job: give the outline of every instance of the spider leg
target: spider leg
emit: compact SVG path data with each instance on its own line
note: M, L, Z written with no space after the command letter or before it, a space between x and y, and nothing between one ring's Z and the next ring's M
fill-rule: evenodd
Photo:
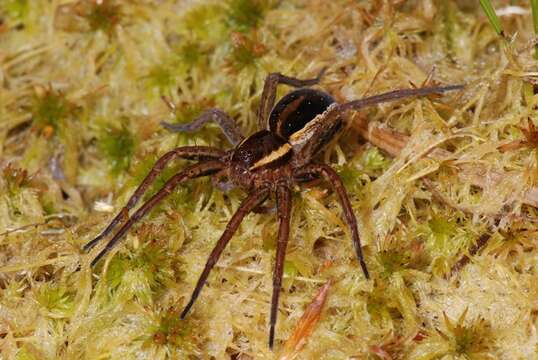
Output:
M319 83L327 68L325 66L314 79L300 79L289 77L279 73L271 73L266 77L258 111L258 118L259 130L267 128L267 120L275 102L276 95L276 91L278 84L284 84L295 87L311 86Z
M273 348L276 321L277 321L279 299L282 281L285 255L287 244L289 238L291 210L292 205L291 200L291 193L288 187L284 186L279 186L277 192L277 204L280 223L278 235L277 249L274 274L273 277L273 289L270 316L269 349Z
M451 86L439 87L428 87L409 89L400 89L356 100L339 105L337 109L341 112L352 110L358 110L364 107L374 105L380 103L393 101L409 97L424 96L434 94L438 94L449 91L459 90L464 88L464 85L449 85Z
M363 108L385 102L390 102L409 97L424 96L462 89L464 85L454 85L443 87L428 87L412 89L401 89L380 94L341 104L337 103L331 104L326 110L311 121L299 131L290 136L289 141L293 148L294 155L293 162L294 167L299 168L311 162L316 155L346 127L344 123L348 120L343 116L348 111L353 110L357 111Z
M224 167L224 163L217 161L208 161L193 165L178 173L168 180L162 188L140 207L118 231L107 245L97 255L91 262L91 266L93 266L106 254L113 248L122 237L133 225L135 223L144 216L155 206L168 195L180 184L187 180L203 176L209 175L216 172Z
M269 190L266 188L261 188L251 194L243 201L238 209L228 223L224 232L213 249L199 278L189 301L180 316L181 320L185 318L199 295L212 269L217 262L224 249L238 228L244 217L256 207L264 202L267 198L269 194Z
M194 159L198 158L205 159L217 159L222 158L225 154L223 151L209 147L195 146L190 146L188 147L180 147L168 152L158 159L149 173L135 191L126 204L100 235L99 235L91 241L84 245L83 250L88 251L94 247L98 242L109 234L121 220L136 204L148 188L154 181L156 177L160 174L167 163L177 158Z
M207 123L213 121L217 123L220 127L225 136L232 145L234 146L241 142L244 137L232 118L222 110L215 108L207 110L198 117L189 123L183 124L173 124L163 121L160 123L166 128L174 132L193 132L198 130Z
M342 181L338 175L330 166L321 164L310 164L299 170L296 176L299 178L313 174L320 175L328 182L330 183L335 190L339 198L340 203L343 209L344 215L351 232L353 244L355 249L356 255L365 277L369 280L369 275L362 251L357 225L357 221L355 216L347 193Z

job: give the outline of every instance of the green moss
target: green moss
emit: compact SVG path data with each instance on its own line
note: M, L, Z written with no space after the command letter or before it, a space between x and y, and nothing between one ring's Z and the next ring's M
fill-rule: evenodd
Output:
M165 248L153 242L150 242L143 246L140 250L131 260L135 268L142 269L152 290L155 290L163 286L169 285L174 276L172 269L172 259L167 253Z
M231 37L232 39L232 49L229 62L234 69L240 70L246 67L253 66L266 52L265 47L254 37L248 37L240 33L232 33Z
M130 263L126 257L120 254L118 254L111 259L107 272L106 277L107 282L110 289L114 289L119 286L125 273L130 267Z
M262 20L270 2L263 0L229 0L227 4L228 8L227 14L228 18L228 22L231 26L233 28L239 31L245 31L258 25Z
M456 323L451 322L449 318L444 313L444 320L446 328L446 332L439 332L450 344L451 353L467 358L472 359L487 355L493 346L492 339L492 334L490 326L482 319L477 319L472 321L468 324L465 324L465 319L467 312L467 308L460 316Z
M223 7L217 3L210 3L208 4L202 4L192 7L183 17L180 25L182 30L189 35L188 38L201 44L210 45L217 45L227 33L223 15Z
M30 8L28 0L4 0L2 5L0 3L0 9L4 10L5 13L10 17L16 20L24 20L28 13Z
M55 316L67 317L70 316L74 308L74 295L69 287L65 285L61 285L46 283L39 290L36 299L39 303L42 306Z
M199 64L204 57L206 57L206 51L204 51L202 45L197 42L186 42L179 50L178 54L182 62L186 65L191 67Z
M40 129L43 129L49 126L53 128L56 133L61 130L64 120L74 114L75 109L74 105L67 101L64 95L53 90L46 90L41 94L35 96L33 100L32 115L34 125Z
M110 126L106 126L99 140L99 147L101 151L110 164L112 169L112 173L117 174L123 172L129 168L135 150L136 144L135 137L125 125L120 128Z
M409 265L410 259L409 255L399 251L395 250L386 250L381 252L377 254L377 259L383 269L382 276L388 278L394 273L401 270L407 268L405 267Z
M35 360L39 359L35 356L24 346L25 347L20 348L20 349L17 353L15 360Z
M179 311L172 308L167 311L162 313L159 320L159 325L153 334L151 341L156 344L161 345L166 345L170 348L171 352L178 355L197 351L196 346L192 343L193 326L189 320L181 320Z
M430 229L429 243L431 247L435 249L434 252L442 252L446 246L446 243L455 235L457 228L457 224L454 220L443 218L438 216L434 216L428 223L429 231Z
M361 162L365 171L371 173L382 171L387 169L391 162L391 161L382 154L377 147L373 147L364 152L361 158Z
M285 260L284 265L284 274L286 277L293 278L298 275L298 269L296 265L291 261Z
M356 190L361 183L361 178L364 174L361 170L357 169L356 165L353 163L347 163L344 165L336 168L338 174L345 185L346 189L351 189Z
M121 10L120 5L116 4L114 0L108 0L102 2L90 1L90 7L89 12L86 18L89 24L92 31L102 31L106 33L111 33L114 27L119 21L121 17Z
M161 65L156 65L151 69L146 77L147 83L150 88L157 88L161 94L167 94L176 84L176 76L174 67L168 64L159 64Z

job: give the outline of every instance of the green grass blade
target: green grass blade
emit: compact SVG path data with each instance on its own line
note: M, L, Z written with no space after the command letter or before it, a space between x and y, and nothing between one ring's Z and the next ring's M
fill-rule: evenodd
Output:
M480 4L491 24L494 28L498 35L500 35L504 37L504 33L499 19L490 1L491 0L480 0ZM535 1L537 0L532 0Z

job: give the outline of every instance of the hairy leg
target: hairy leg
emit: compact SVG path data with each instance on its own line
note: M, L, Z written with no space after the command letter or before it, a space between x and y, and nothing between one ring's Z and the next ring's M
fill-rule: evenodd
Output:
M342 116L348 111L353 110L357 111L363 108L385 102L389 102L411 97L431 95L456 90L463 89L463 84L443 87L432 87L413 89L402 89L380 94L341 104L335 103L331 104L323 113L310 122L299 132L290 137L289 141L293 148L294 155L292 162L294 167L299 168L310 163L319 152L323 149L325 145L342 131L345 127L346 117Z
M148 174L129 199L127 203L105 229L102 233L83 247L84 251L87 251L91 249L102 239L107 236L124 217L128 216L129 210L133 208L148 188L154 181L156 177L160 174L167 163L177 158L194 159L221 159L225 154L225 152L214 148L198 146L192 146L177 148L168 152L159 158Z
M362 108L380 103L394 101L405 98L411 97L432 95L433 94L438 94L449 91L459 90L464 88L464 85L450 85L452 86L438 87L429 87L410 89L401 89L388 92L345 103L338 106L338 111L358 110Z
M170 130L176 132L194 132L198 130L207 123L212 121L218 124L225 136L232 145L235 146L242 141L244 137L233 119L223 111L219 109L214 108L207 110L191 122L184 124L172 124L162 121L161 125Z
M330 183L335 190L339 198L344 214L352 235L352 240L359 263L366 278L369 279L369 274L364 260L357 226L357 222L345 188L338 174L328 165L316 164L308 165L303 168L297 173L297 177L302 178L306 175L315 174L323 177L326 181Z
M276 95L276 91L278 84L284 84L295 87L311 86L319 83L327 68L323 68L318 74L316 78L308 79L299 79L283 75L279 73L271 73L266 78L263 90L258 111L258 122L260 130L267 128L267 120L275 102Z
M291 192L287 186L279 186L277 192L277 204L280 223L278 235L277 248L275 267L273 278L273 289L270 316L269 348L272 349L274 341L275 327L277 319L279 299L282 281L285 255L290 231L290 227L291 209L292 205L291 200Z
M225 166L222 162L213 160L193 165L180 172L167 181L163 187L138 209L120 229L105 247L91 262L91 266L93 266L107 253L111 250L128 230L140 219L144 216L167 196L180 184L190 179L212 174L223 168Z
M255 208L263 203L267 198L269 194L269 189L263 188L252 193L243 201L238 209L228 223L224 232L221 236L211 253L201 274L191 296L190 300L181 314L181 319L184 319L193 305L200 293L212 269L217 262L224 249L238 228L244 217Z

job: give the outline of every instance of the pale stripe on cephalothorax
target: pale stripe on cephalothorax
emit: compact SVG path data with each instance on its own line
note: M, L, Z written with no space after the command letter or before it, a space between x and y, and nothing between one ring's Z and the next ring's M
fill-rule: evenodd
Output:
M248 169L251 170L251 171L268 164L281 158L286 155L290 152L292 148L290 144L286 143L285 143L278 148L267 155L263 157L259 160L253 165Z

